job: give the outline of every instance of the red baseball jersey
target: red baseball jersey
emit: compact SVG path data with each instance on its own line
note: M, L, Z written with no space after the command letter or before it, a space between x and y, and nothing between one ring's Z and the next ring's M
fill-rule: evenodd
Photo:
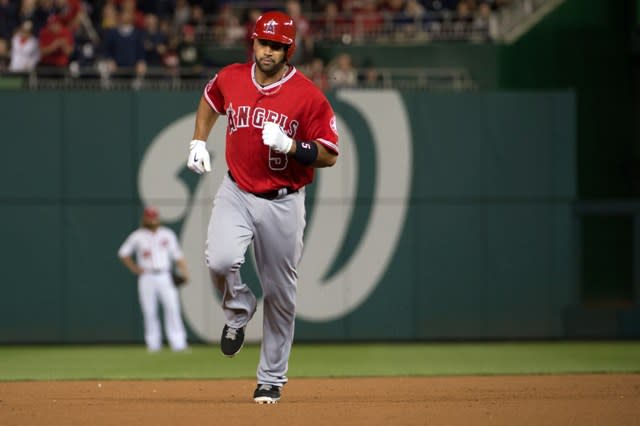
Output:
M50 27L44 27L39 34L39 41L41 49L48 46L56 40L59 39L65 39L68 44L72 46L74 45L74 40L73 35L69 29L62 27L58 33L55 33L48 28ZM57 49L45 56L41 57L39 64L55 66L66 66L69 62L69 56L60 48Z
M265 121L276 122L290 138L301 141L316 141L332 152L339 154L335 114L324 94L307 78L290 65L289 71L278 82L262 87L255 81L255 63L231 64L222 69L208 83L204 91L204 98L217 113L227 116L228 122L226 137L226 162L239 187L248 192L265 192L289 186L296 190L313 181L315 169L302 164L287 155L275 152L262 143L262 129Z

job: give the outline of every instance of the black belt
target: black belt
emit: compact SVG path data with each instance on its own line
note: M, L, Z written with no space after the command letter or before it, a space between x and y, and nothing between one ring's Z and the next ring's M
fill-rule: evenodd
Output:
M273 190L271 191L263 192L259 193L253 192L248 192L257 197L269 200L273 200L277 198L281 195L281 190ZM289 187L285 188L282 188L286 190L286 195L298 192L298 190L295 190ZM232 175L231 171L229 169L228 174L230 179L234 182L237 182Z

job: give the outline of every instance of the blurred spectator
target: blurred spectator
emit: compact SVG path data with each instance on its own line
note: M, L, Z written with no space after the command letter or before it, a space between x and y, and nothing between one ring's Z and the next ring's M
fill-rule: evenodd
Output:
M321 58L315 57L317 58L313 58L308 67L306 73L307 77L319 88L323 91L330 89L329 82L329 78L325 70L324 62Z
M400 14L402 23L400 27L400 32L399 36L403 37L406 39L425 38L426 36L423 30L423 25L426 15L426 9L416 0L407 0L405 3L404 9Z
M385 35L392 34L397 38L410 38L416 33L416 17L408 13L409 7L407 0L387 0L382 9L385 22ZM413 0L413 4L419 4L414 0ZM420 20L420 16L418 16L418 20Z
M382 76L377 69L370 60L371 59L366 59L364 63L362 72L358 76L358 82L359 86L363 87L376 88L382 87L383 83L383 79Z
M40 52L38 40L32 33L33 26L31 21L24 21L12 39L11 47L9 71L14 72L28 73L34 70L40 58Z
M74 39L71 31L62 25L60 18L56 15L51 15L48 20L46 26L41 30L39 35L40 61L39 65L59 68L66 67L69 63L70 56L74 49Z
M160 29L158 16L152 13L148 13L145 17L145 30L143 36L143 43L147 65L153 67L160 67L164 65L164 58L167 53L168 45L168 39L167 34L161 31Z
M346 53L342 53L335 57L328 66L328 72L329 84L332 88L353 87L357 85L357 73L352 63L352 59L350 55Z
M496 0L478 0L477 3L477 8L479 8L482 4L486 4L489 8L490 10L494 10L497 6L496 5Z
M251 38L255 27L255 23L262 13L260 9L256 8L250 8L247 12L247 18L244 26L245 28L245 43L247 54L247 61L254 61L253 45L253 41Z
M440 12L441 11L452 11L456 9L459 0L424 0L424 4L427 10L432 11Z
M314 33L324 40L329 41L338 41L342 39L343 35L348 34L348 39L344 40L347 44L350 40L350 32L353 24L350 21L345 15L340 13L337 2L331 1L326 4L323 13L320 18L316 20L314 27Z
M417 0L407 0L405 6L403 13L407 16L412 18L417 21L423 17L426 13L424 6Z
M71 31L75 38L76 48L71 61L72 63L77 65L81 63L85 65L93 62L94 58L95 48L99 43L99 37L92 21L88 14L93 10L91 5L80 0L55 0L54 4L63 25Z
M177 51L177 47L180 41L180 37L176 34L169 31L171 24L166 26L166 33L169 33L167 48L166 52L163 56L163 62L168 71L168 74L173 77L178 77L180 72L179 66L180 62Z
M106 31L117 27L118 23L118 12L116 6L113 2L109 1L103 5L101 13L101 19L100 28L103 35Z
M179 74L179 60L176 49L180 39L179 35L172 31L173 19L163 19L160 21L159 32L167 36L166 51L163 55L162 60L165 67L170 71L169 75L176 76Z
M455 21L453 25L453 33L459 38L469 33L471 28L471 25L473 21L471 1L467 0L460 0L456 8L457 16L455 17Z
M33 29L32 31L34 35L39 34L40 30L46 26L48 21L49 17L53 15L57 15L57 10L55 5L54 0L37 0L37 5L36 9L31 18L33 25ZM25 20L24 17L21 22Z
M383 0L380 9L383 13L392 15L401 13L405 7L406 0Z
M203 11L204 15L212 15L218 12L218 7L221 2L217 0L191 0L190 2L193 6L197 6ZM196 33L197 35L197 30Z
M296 49L290 61L292 63L303 63L313 56L314 42L312 35L310 23L307 18L302 15L302 11L300 3L298 0L288 0L285 4L286 13L292 18L296 26Z
M214 24L213 34L215 39L221 44L226 45L234 44L240 41L246 35L245 30L240 23L239 17L237 16L234 8L227 4L221 7Z
M338 0L338 4L340 11L349 14L354 14L363 9L364 0Z
M379 35L382 31L384 20L382 13L378 10L376 0L362 0L362 8L354 9L353 14L353 35L354 39L360 41L369 37Z
M75 42L75 48L73 54L71 55L69 69L70 67L71 77L80 77L84 71L91 67L95 64L96 56L96 46L93 41L84 34L76 35Z
M382 13L384 17L385 23L401 24L401 25L406 23L403 14L405 7L406 0L383 0L381 5L379 9Z
M231 18L230 17L233 13L233 9L229 4L225 4L220 6L218 13L214 15L214 19L212 25L212 35L215 41L220 42L224 41L227 25Z
M7 67L9 62L9 49L7 41L4 39L0 38L0 72L4 71Z
M506 6L507 6L513 1L511 0L494 0L494 9L499 8Z
M202 55L199 48L195 40L195 31L193 27L189 25L185 25L183 29L183 34L182 39L179 43L176 50L183 77L198 77L202 72Z
M18 24L18 9L16 4L11 0L0 0L0 39L7 41L11 39Z
M73 32L79 27L81 23L82 5L80 0L55 0L54 4L58 12L62 24Z
M175 7L173 17L173 28L176 33L178 33L184 25L188 24L191 19L191 6L187 0L175 0Z
M18 19L17 23L22 22L29 20L38 28L42 28L42 26L47 22L43 23L41 18L37 15L38 7L37 0L21 0L19 12Z
M375 88L379 88L383 86L383 80L382 76L379 72L375 67L371 66L364 69L363 75L359 83L363 87Z
M204 9L199 5L193 5L191 9L191 18L189 24L194 28L195 34L196 39L201 39L207 36L209 32L209 27L207 23Z
M133 69L136 76L140 77L146 73L146 65L143 36L142 32L134 26L134 14L131 9L123 8L119 16L119 24L117 28L108 30L105 34L104 43L104 53L108 61L107 63L109 73L113 73L117 71L119 75L123 75L130 76Z
M473 19L472 27L474 35L474 39L481 40L490 40L491 22L492 17L491 14L491 8L489 3L484 2L479 5L477 11Z
M143 30L145 26L145 17L143 12L137 8L137 4L136 0L121 0L120 13L126 11L132 14L133 18L132 22L135 28L140 29L138 30Z

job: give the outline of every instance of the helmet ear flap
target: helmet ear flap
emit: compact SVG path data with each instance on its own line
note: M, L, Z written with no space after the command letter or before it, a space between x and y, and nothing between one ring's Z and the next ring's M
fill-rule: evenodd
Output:
M286 45L285 50L285 56L288 62L290 60L294 53L296 49L295 41L294 43L290 45Z

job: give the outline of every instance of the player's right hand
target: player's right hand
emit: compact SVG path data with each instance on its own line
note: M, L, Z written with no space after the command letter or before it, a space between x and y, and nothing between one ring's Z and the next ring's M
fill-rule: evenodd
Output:
M200 174L211 171L210 159L210 155L206 148L206 142L201 140L193 139L190 144L190 151L187 164L187 167L193 171Z

